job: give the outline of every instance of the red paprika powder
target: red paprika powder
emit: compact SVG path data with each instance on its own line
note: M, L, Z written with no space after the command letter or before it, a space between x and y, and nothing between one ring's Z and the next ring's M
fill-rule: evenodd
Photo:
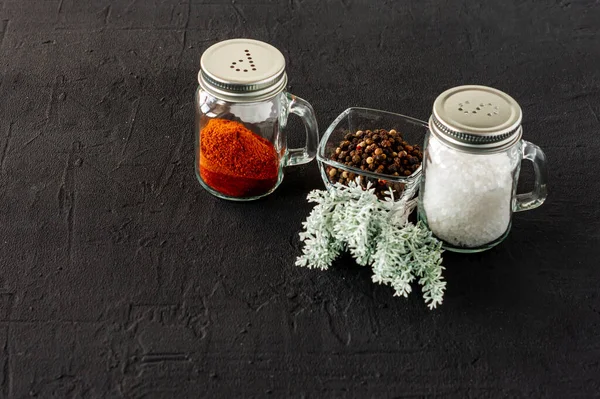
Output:
M199 163L200 177L211 188L223 194L234 197L250 197L257 196L267 193L277 184L279 172L279 161L276 149L271 142L256 134L239 122L213 118L200 130Z

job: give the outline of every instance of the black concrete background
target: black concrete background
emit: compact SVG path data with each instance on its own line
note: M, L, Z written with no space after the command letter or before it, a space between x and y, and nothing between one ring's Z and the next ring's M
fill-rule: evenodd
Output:
M600 227L598 205L600 163L600 4L596 1L362 1L274 0L152 1L0 0L0 398L125 398L266 397L296 398L471 397L600 397ZM369 272L343 257L329 273L300 269L292 265L300 250L297 234L311 207L304 199L308 190L323 187L315 164L290 169L282 186L266 200L243 204L220 201L201 189L193 174L193 101L200 53L215 41L247 36L277 45L287 59L291 91L313 103L322 130L347 106L364 106L394 111L425 119L438 92L459 84L488 84L512 94L523 107L525 138L543 147L550 165L550 196L542 209L515 215L512 233L500 247L479 255L445 254L447 293L442 308L429 312L417 292L409 300L393 297L391 289L371 284ZM523 190L531 184L531 166L526 166ZM303 136L297 128L289 136Z

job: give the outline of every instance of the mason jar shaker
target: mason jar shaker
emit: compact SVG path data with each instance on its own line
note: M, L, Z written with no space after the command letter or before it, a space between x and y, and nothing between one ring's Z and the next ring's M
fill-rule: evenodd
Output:
M517 102L506 93L489 87L470 85L452 88L439 95L433 104L433 112L429 120L429 132L426 137L423 164L423 173L419 196L419 217L438 239L442 240L446 249L458 252L480 252L498 244L509 234L513 213L533 209L541 205L547 196L546 180L547 176L545 155L539 147L522 139L522 111ZM535 175L534 190L525 194L516 194L521 162L525 158L533 163Z
M196 124L195 128L196 148L195 172L200 184L212 194L221 198L240 201L257 199L274 191L282 181L285 167L310 162L315 156L318 143L318 128L313 108L304 100L286 92L287 76L285 69L285 60L281 52L267 43L249 39L233 39L217 43L208 48L201 57L201 66L198 76L199 87L195 95ZM302 120L306 130L306 146L298 149L288 149L285 125L289 114L297 114Z

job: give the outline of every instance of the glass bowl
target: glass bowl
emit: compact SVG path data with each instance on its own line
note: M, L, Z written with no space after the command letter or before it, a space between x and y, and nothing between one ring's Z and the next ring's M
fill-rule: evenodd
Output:
M395 113L365 108L352 107L347 109L338 116L326 130L320 142L317 154L317 159L323 180L328 190L334 185L334 179L329 177L329 171L335 167L339 173L347 172L350 177L360 177L360 183L365 188L369 181L376 190L377 195L382 199L382 193L391 189L395 200L408 200L414 197L417 192L421 177L421 165L410 176L397 176L365 170L330 159L332 154L344 139L346 134L360 131L382 129L389 130L393 129L402 134L403 140L412 145L418 145L423 152L423 145L428 128L427 122Z

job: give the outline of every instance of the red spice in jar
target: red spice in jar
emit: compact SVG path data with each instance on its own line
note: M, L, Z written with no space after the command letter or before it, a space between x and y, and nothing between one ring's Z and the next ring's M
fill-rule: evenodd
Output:
M223 194L233 197L250 197L262 195L273 189L277 183L279 172L279 162L277 152L272 143L264 138L254 133L239 122L213 118L200 131L199 165L200 175L203 181L211 188Z

